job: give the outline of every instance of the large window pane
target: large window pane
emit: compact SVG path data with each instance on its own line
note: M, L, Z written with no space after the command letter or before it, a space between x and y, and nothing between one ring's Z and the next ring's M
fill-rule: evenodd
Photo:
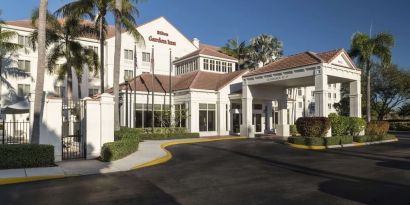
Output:
M136 127L138 128L142 128L142 124L143 120L142 122L143 112L141 110L137 110L135 116Z
M199 111L199 130L202 131L207 131L207 111L201 111L203 110Z
M208 131L215 131L215 111L213 111L209 110L208 113Z

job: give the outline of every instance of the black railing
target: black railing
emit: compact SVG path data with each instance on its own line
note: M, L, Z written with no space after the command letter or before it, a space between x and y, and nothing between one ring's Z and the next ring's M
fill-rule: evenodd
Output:
M29 140L30 134L29 135L30 129L30 123L27 121L4 121L4 120L0 122L0 135L1 133L0 140L0 144L29 144L30 142L30 138Z

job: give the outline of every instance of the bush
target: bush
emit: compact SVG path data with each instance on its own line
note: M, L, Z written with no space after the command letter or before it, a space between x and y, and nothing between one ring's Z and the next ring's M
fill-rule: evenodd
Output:
M328 118L324 117L302 117L297 119L296 123L297 131L304 137L325 137L330 127L330 122Z
M161 133L145 133L141 135L141 138L144 140L161 140L176 139L193 138L197 138L199 137L199 133L171 133L167 134Z
M366 142L380 141L384 140L388 140L397 139L396 136L388 134L384 134L386 135L372 135L356 136L354 137L354 141L357 142L361 143Z
M389 123L386 121L372 121L368 123L366 129L366 135L383 135L387 134L387 133L389 129Z
M410 122L390 122L390 130L399 131L410 131Z
M334 145L349 144L353 143L353 136L347 135L343 135L345 136L335 136L324 138L325 140L325 144L329 146L330 145Z
M296 125L290 125L290 132L291 136L297 136L298 134Z
M313 146L323 146L325 143L325 138L319 137L289 137L288 140L289 143L302 145Z
M51 145L27 144L5 144L0 146L0 168L4 169L17 168L44 167L54 166L54 147Z
M143 132L144 134L144 129L140 128L132 128L122 127L119 131L115 131L114 134L114 141L118 141L124 139L139 139L139 137Z
M363 118L355 117L348 117L348 125L347 134L354 136L358 136L364 129L365 131L366 126L366 122Z
M340 116L334 113L330 113L332 114L329 114L329 118L331 125L332 136L338 136L347 135L348 133L348 132L350 121L349 117L344 116Z
M139 140L137 139L122 139L124 140L114 141L116 142L105 143L101 149L101 160L107 162L117 160L127 156L137 151L138 150Z

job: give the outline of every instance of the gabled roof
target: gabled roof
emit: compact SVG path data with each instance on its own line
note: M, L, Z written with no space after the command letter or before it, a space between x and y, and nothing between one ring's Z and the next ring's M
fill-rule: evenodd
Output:
M199 49L204 48L208 48L218 51L220 51L221 48L217 46L207 44L201 43L199 43Z
M323 63L330 63L338 56L343 52L345 52L343 48L334 50L318 53L308 51L306 52L300 53L279 59L263 67L254 70L245 75L250 76L265 73L301 67L318 64ZM354 65L349 57L347 57L350 62Z
M199 49L184 56L173 62L179 62L185 59L186 59L197 56L202 55L210 56L220 58L237 61L237 59L235 58L218 51L209 47L200 47Z
M204 90L217 91L223 88L231 82L244 74L248 70L241 70L236 72L226 73L215 73L202 71L198 71L192 72L177 76L171 76L172 84L172 91L186 90L191 89L199 89ZM151 73L144 73L129 81L129 91L135 91L150 92L152 91L162 93L169 93L169 76L165 75L154 74L154 83L152 83L152 77L153 77ZM127 87L126 83L120 83L120 90L125 90ZM105 92L112 92L112 87Z

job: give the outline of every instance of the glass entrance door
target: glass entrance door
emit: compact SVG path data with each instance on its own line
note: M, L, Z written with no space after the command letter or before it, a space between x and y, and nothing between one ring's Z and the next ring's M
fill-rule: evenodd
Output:
M240 114L236 113L234 113L233 116L232 121L233 119L233 128L232 126L233 130L232 129L233 133L239 133L240 131Z
M262 122L261 117L262 119L262 114L254 114L253 117L255 128L255 132L261 132L262 130Z

